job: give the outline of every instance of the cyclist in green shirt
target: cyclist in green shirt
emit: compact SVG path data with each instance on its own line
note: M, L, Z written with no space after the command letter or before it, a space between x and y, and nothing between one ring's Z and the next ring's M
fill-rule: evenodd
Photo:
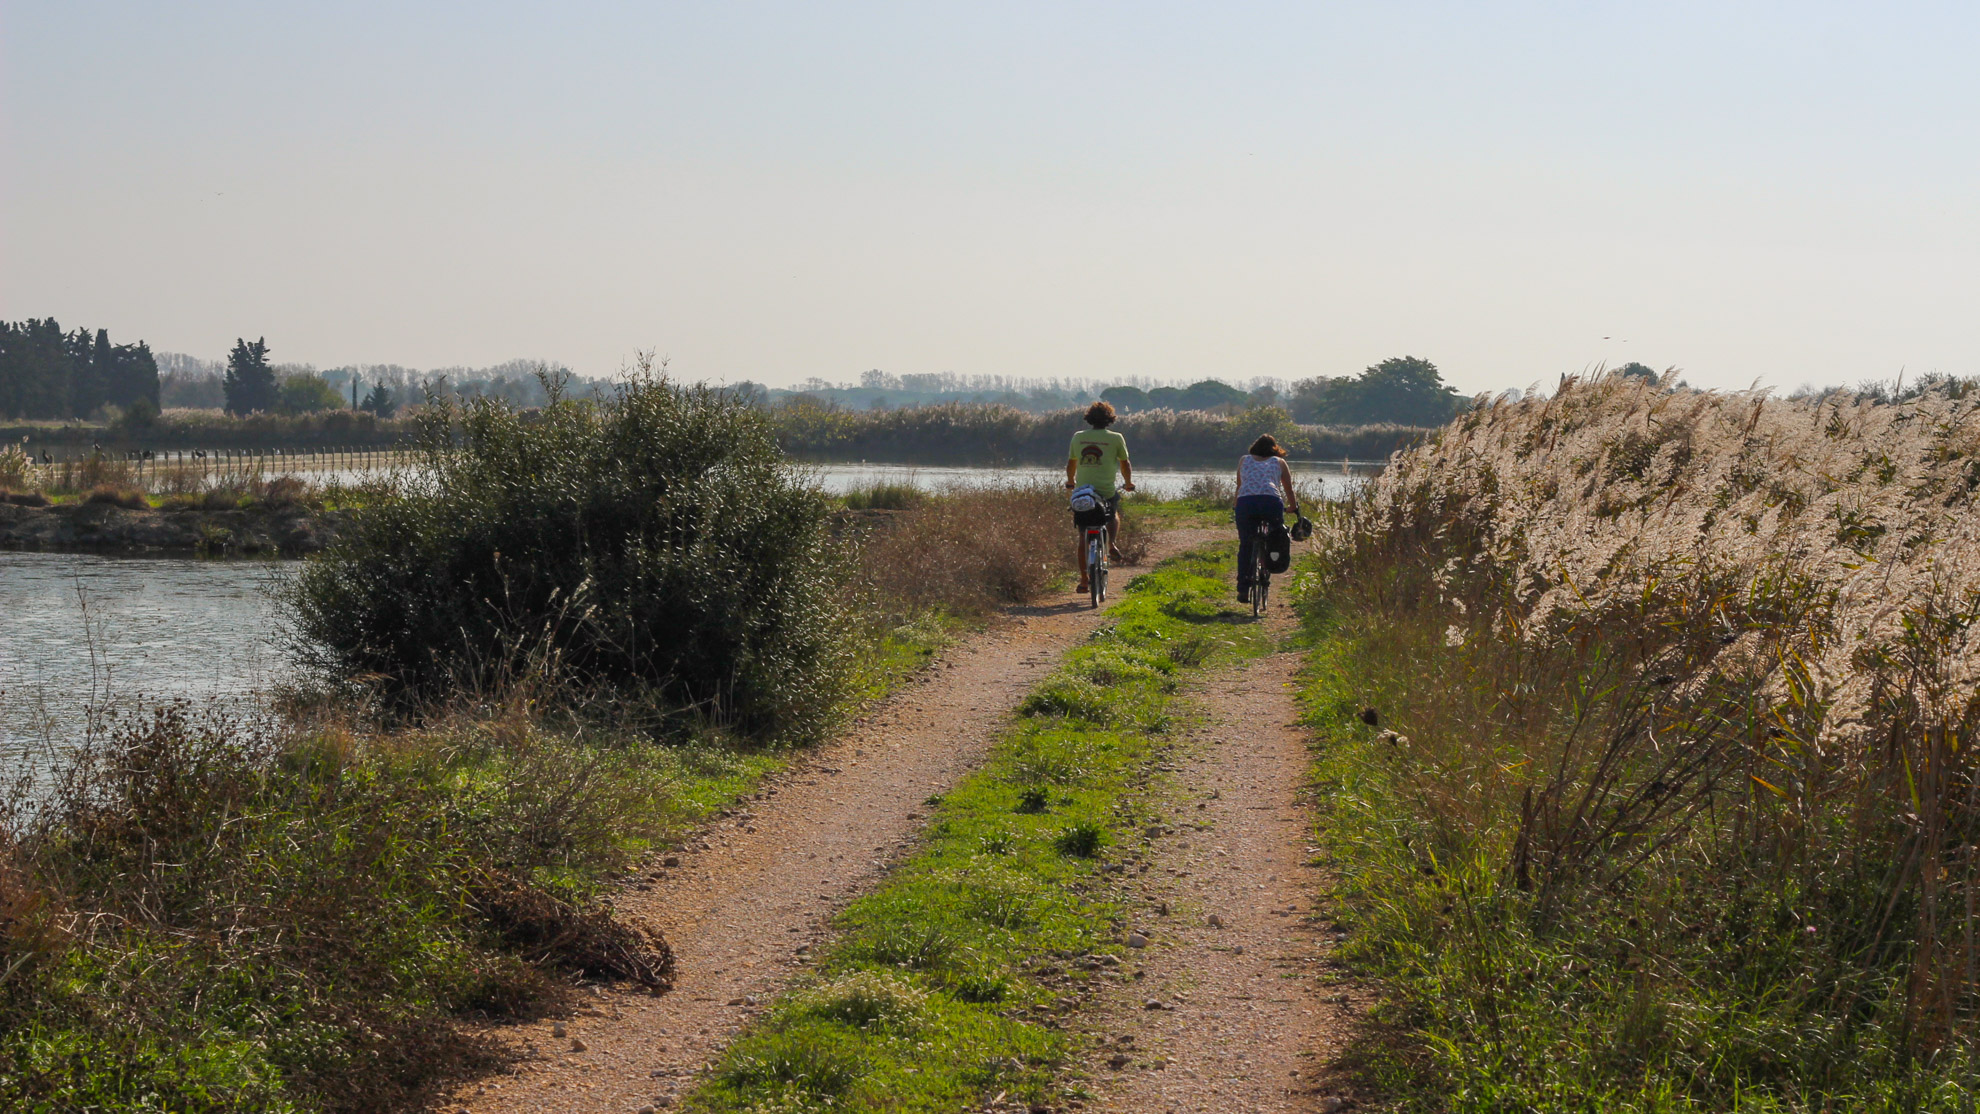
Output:
M1106 401L1096 401L1086 410L1085 419L1090 428L1076 433L1071 441L1066 469L1066 489L1088 484L1108 504L1111 514L1110 537L1117 540L1121 537L1120 494L1133 491L1132 470L1124 437L1108 428L1116 419L1115 409ZM1075 538L1075 563L1080 580L1077 592L1088 592L1083 539ZM1110 560L1121 560L1121 553L1117 545L1110 544ZM1117 472L1122 482L1117 489L1115 481Z

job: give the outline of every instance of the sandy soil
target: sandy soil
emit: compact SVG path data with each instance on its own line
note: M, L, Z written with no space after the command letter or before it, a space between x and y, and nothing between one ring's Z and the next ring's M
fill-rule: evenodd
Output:
M1353 1107L1353 1096L1331 1067L1373 995L1329 977L1334 925L1317 911L1323 880L1312 865L1310 809L1301 797L1309 760L1294 701L1298 655L1282 651L1212 675L1190 691L1204 718L1171 775L1172 801L1149 849L1152 869L1139 876L1131 927L1146 936L1135 981L1109 986L1081 1011L1081 1023L1095 1041L1087 1085L1097 1098L1088 1109L1112 1112L1333 1112ZM1267 619L1280 634L1291 626L1282 604Z
M495 1035L525 1051L517 1071L462 1086L438 1109L515 1114L527 1111L634 1111L666 1107L803 964L806 953L826 938L832 916L871 886L912 843L926 812L925 802L975 767L1021 697L1102 620L1069 592L1033 607L1015 609L993 629L946 652L913 683L877 706L838 741L820 748L765 790L764 798L726 816L681 851L663 857L614 904L662 930L675 953L678 975L674 989L660 997L603 990L576 1018L501 1028ZM1222 531L1175 531L1160 537L1144 565L1209 540ZM1141 570L1122 568L1114 576L1122 586Z

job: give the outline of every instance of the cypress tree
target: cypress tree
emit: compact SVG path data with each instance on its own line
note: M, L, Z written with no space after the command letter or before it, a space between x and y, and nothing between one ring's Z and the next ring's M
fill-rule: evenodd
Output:
M264 337L251 344L240 337L229 355L227 368L223 381L227 412L237 416L275 409L278 398L278 383L267 358L268 348Z
M88 330L80 328L68 336L66 346L68 358L67 379L69 401L67 417L88 418L108 401L106 376L111 370L110 347L106 330L99 330L93 338Z

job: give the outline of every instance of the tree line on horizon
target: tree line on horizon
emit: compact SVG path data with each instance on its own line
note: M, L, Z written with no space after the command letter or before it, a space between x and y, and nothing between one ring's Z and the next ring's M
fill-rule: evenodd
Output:
M1384 360L1353 377L1315 377L1297 381L1285 392L1271 385L1261 385L1248 392L1211 378L1183 387L1161 387L1145 390L1135 386L1114 386L1100 392L1100 397L1125 413L1152 409L1226 411L1267 406L1283 406L1296 421L1306 424L1350 426L1384 423L1411 426L1437 426L1447 422L1464 410L1470 401L1444 382L1433 362L1412 355Z
M146 343L111 344L106 330L66 332L52 318L0 323L0 418L149 421L162 406L223 410L230 415L315 413L347 407L385 418L432 395L497 399L525 409L548 401L543 375L563 384L567 397L607 398L612 381L576 376L564 365L518 360L485 368L451 367L422 372L396 365L345 366L319 371L311 364L271 364L266 338L238 338L224 363L167 352L154 355ZM1427 427L1445 424L1470 404L1427 358L1404 356L1383 360L1354 376L1317 376L1291 381L1260 376L1234 382L1210 377L1185 385L1162 384L1151 379L1087 380L981 375L863 373L857 384L834 384L815 377L787 390L745 380L723 390L767 407L799 402L874 411L956 404L1001 405L1036 414L1063 412L1101 397L1123 413L1159 410L1226 414L1277 406L1301 424L1336 426L1382 424ZM1650 367L1632 363L1617 373L1656 378Z
M1260 376L1234 382L1210 377L1185 385L1162 384L1148 379L1120 382L957 375L951 373L894 375L875 370L864 373L857 384L835 384L815 378L786 390L746 381L729 388L766 406L805 402L868 410L893 410L937 405L972 404L1001 405L1040 415L1080 407L1099 397L1124 414L1152 410L1193 411L1226 414L1264 407L1283 407L1298 423L1328 425L1392 424L1429 427L1443 424L1464 410L1470 401L1444 382L1438 367L1428 359L1406 356L1384 360L1356 376L1314 377L1292 382Z
M120 412L158 412L160 389L157 362L146 343L113 344L106 329L65 331L53 317L0 322L0 417L36 420L92 419L104 416L112 406Z

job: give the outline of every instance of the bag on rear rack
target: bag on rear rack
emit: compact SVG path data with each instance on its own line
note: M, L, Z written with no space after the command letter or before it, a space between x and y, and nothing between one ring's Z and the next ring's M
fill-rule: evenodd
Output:
M1270 532L1266 544L1266 558L1268 571L1274 575L1283 574L1289 570L1291 562L1291 537L1287 528L1281 523L1270 525Z
M1106 503L1097 493L1091 485L1081 485L1073 490L1070 497L1070 504L1076 526L1085 527L1105 525L1110 519Z

